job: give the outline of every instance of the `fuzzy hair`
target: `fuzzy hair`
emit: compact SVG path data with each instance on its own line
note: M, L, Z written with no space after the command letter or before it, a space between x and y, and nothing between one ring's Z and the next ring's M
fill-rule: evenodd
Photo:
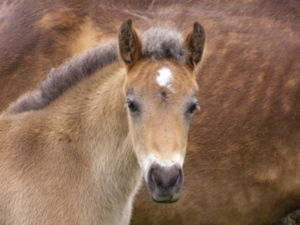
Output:
M45 80L41 83L37 89L22 96L5 111L8 113L14 114L27 111L40 109L50 104L54 100L64 93L68 89L75 85L83 79L88 77L93 74L93 73L118 60L118 51L117 42L115 41L108 44L98 46L84 53L72 58L57 68L51 69ZM143 56L154 60L158 60L164 58L168 59L172 58L183 63L186 58L186 50L183 43L183 39L180 33L171 29L155 27L147 30L142 34L142 41L143 45L142 52Z
M143 56L156 60L164 58L168 59L172 58L180 62L185 62L186 58L186 51L181 33L174 30L168 28L158 27L154 27L145 31L142 35L142 52Z
M118 57L117 45L116 41L108 44L98 46L84 53L74 57L57 68L51 69L47 76L47 78L41 83L37 89L24 95L18 99L15 103L8 108L7 112L12 114L19 113L27 111L40 109L50 104L53 100L57 98L67 90L79 82L83 79L88 77L98 70L116 61Z

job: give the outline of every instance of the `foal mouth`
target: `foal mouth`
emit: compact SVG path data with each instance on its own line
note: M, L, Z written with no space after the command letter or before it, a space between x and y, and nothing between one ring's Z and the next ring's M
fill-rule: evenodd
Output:
M178 201L180 197L178 196L174 197L176 196L168 196L156 197L152 196L152 200L157 203L165 203L169 204L170 203L174 203Z

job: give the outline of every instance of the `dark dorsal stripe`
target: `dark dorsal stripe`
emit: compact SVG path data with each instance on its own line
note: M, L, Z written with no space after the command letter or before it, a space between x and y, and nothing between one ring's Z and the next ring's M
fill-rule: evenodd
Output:
M40 85L36 90L30 92L19 98L15 104L8 108L7 112L12 113L18 113L32 110L36 110L44 107L51 103L55 99L65 92L65 91L79 82L84 78L88 77L96 71L116 61L118 57L117 46L117 42L113 42L108 44L98 46L84 53L74 57L57 68L51 70L44 81Z
M112 63L118 60L118 53L117 42L115 41L108 44L98 46L84 53L72 58L57 68L51 70L44 81L39 86L37 89L22 96L12 105L5 111L8 113L19 113L27 111L40 109L50 104L54 100L64 93L68 89L75 85L83 79L92 75L95 71L99 70ZM158 60L164 58L168 59L172 58L180 62L184 62L186 53L181 34L171 29L155 27L145 31L142 35L143 48L142 52L143 56L154 60Z

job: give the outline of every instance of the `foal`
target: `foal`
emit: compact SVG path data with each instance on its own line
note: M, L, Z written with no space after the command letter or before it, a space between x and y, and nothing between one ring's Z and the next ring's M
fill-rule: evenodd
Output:
M121 26L118 46L114 43L102 46L73 59L57 69L53 69L46 80L34 91L22 97L0 116L0 225L15 225L55 225L60 224L77 225L127 225L130 219L132 203L142 177L146 180L149 191L154 201L161 202L175 202L179 197L179 193L183 180L182 166L184 161L189 123L194 111L198 106L196 97L197 85L193 70L201 58L204 45L204 31L198 23L194 24L193 30L183 42L180 34L172 30L160 28L153 28L143 33L141 39L133 28L130 19ZM118 61L118 47L122 61Z

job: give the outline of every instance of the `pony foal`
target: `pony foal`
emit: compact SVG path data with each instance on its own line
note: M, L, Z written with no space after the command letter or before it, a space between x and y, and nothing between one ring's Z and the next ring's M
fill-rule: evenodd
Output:
M149 191L154 201L161 202L175 202L179 197L179 193L183 180L182 166L184 161L189 123L194 111L198 107L196 93L198 88L193 70L201 59L204 45L204 31L198 23L194 24L193 30L183 42L179 33L165 28L153 28L143 33L140 39L130 20L122 24L119 34L119 50L123 63L117 60L118 51L116 43L101 46L71 60L57 69L53 69L46 80L34 91L22 97L0 116L0 225L39 225L76 224L127 225L130 219L132 203L142 177L146 180Z

